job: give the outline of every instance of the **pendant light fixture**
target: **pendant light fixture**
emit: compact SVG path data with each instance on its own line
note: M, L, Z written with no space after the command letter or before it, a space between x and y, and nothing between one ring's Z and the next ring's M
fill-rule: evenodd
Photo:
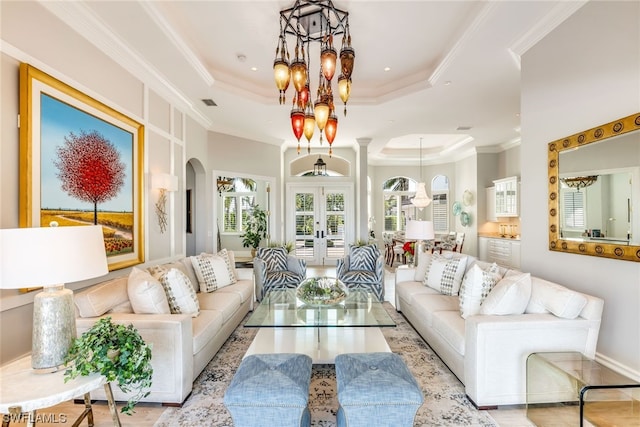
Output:
M415 196L411 199L411 203L415 206L421 210L429 205L433 201L429 197L426 192L426 188L425 183L422 178L422 138L420 138L420 180Z
M335 113L332 84L336 71L340 71L338 78L338 93L345 106L344 113L346 117L346 105L350 96L355 53L351 45L351 38L349 30L349 12L335 8L331 0L296 0L292 7L280 11L280 29L273 69L276 85L280 93L279 98L280 104L285 103L285 93L291 81L295 91L292 109L290 115L292 129L298 142L298 155L300 151L300 139L303 133L308 142L308 153L310 153L310 143L316 126L320 130L320 145L325 136L329 144L329 156L332 156L332 145L337 134L338 119ZM320 46L318 90L315 101L311 101L309 80L311 64L309 54L311 42L319 42ZM295 58L289 63L289 54L286 41L287 35L296 37ZM342 35L342 44L339 54L334 47L333 40L336 35ZM339 58L340 66L336 66Z

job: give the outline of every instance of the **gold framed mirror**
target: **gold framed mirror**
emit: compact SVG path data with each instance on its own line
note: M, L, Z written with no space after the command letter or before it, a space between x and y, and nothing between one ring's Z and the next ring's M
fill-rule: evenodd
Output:
M573 135L548 143L548 180L549 250L640 262L640 112Z

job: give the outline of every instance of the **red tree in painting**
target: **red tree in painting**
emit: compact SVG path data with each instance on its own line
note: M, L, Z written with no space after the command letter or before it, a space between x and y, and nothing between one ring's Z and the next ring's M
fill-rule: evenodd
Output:
M56 148L58 160L53 162L59 171L57 175L62 182L62 189L71 196L80 200L94 203L94 224L97 224L97 205L116 196L124 183L125 171L125 165L120 159L120 154L113 143L94 130L88 133L81 131L79 135L70 132L68 136L64 137L64 145Z

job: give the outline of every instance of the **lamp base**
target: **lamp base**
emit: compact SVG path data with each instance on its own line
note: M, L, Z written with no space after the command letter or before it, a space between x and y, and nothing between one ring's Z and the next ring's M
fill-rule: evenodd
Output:
M419 265L422 262L421 259L426 251L426 244L424 240L420 239L418 240L417 240L415 244L415 248L414 252L415 252L414 262L415 266Z
M34 300L32 346L31 360L33 369L39 372L54 372L64 365L64 361L70 347L77 334L73 301L73 292L61 285L56 287L47 287L35 296Z

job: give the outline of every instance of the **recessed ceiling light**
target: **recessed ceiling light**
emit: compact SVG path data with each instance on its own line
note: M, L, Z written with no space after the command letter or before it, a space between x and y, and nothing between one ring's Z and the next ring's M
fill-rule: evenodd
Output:
M202 99L202 101L205 105L210 106L217 106L217 104L211 99Z
M452 84L452 82L450 81L445 81L444 84L446 86L448 86Z
M386 72L390 71L392 69L389 67L385 67L384 70Z
M466 131L471 129L473 127L469 126L459 126L455 129L459 131Z
M258 68L254 66L255 67L251 67L251 71L252 71L256 72L258 69Z

